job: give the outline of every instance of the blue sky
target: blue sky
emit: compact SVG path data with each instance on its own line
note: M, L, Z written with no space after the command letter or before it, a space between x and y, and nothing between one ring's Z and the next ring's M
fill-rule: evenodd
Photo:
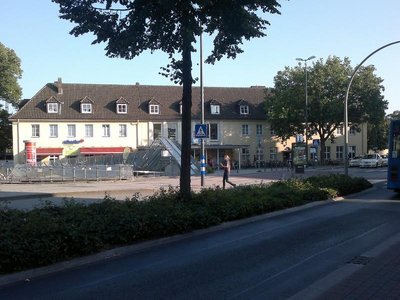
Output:
M373 51L386 44L400 40L400 0L337 0L333 1L321 0L291 0L281 2L281 15L266 16L271 23L266 32L266 37L245 42L243 46L244 52L234 60L224 59L213 65L204 65L204 86L244 87L258 85L273 86L274 75L286 66L295 66L297 57L306 58L312 55L325 60L328 56L349 57L354 68ZM22 62L23 76L19 83L23 89L23 98L30 98L47 83L56 81L60 76L64 82L75 83L146 84L155 85L169 85L173 83L159 74L160 68L168 63L168 56L160 51L153 54L146 52L131 61L105 57L104 45L91 45L92 37L88 34L77 38L68 34L74 25L58 18L58 6L49 0L0 0L0 42L15 51ZM384 79L385 97L389 102L387 114L400 109L400 43L384 49L373 56L364 64L372 64L377 68L376 75ZM196 53L193 58L193 76L198 76L199 72L198 67L199 57ZM204 36L204 57L210 52L211 38Z

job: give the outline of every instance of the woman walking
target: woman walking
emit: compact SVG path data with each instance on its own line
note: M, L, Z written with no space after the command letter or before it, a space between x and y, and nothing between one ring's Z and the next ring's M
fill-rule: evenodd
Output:
M223 163L221 163L221 167L224 169L223 178L223 189L225 189L225 184L226 182L233 186L234 187L237 185L235 184L230 181L229 182L229 177L231 166L230 158L227 154L226 156L225 154Z

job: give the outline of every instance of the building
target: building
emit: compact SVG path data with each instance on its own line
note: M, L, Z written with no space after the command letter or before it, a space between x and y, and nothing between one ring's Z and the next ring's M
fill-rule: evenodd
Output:
M13 145L14 163L19 163L56 160L66 158L132 152L143 147L148 147L157 137L165 137L181 143L181 108L182 86L176 86L122 85L63 83L60 77L56 82L46 84L32 99L22 102L19 110L11 118L13 130ZM288 159L292 140L283 143L275 137L267 121L264 104L268 91L265 87L257 86L246 88L206 87L204 91L205 107L205 119L209 127L209 138L205 143L207 163L212 166L218 166L224 155L228 154L243 167L252 165L256 162ZM192 106L193 156L198 159L200 150L199 141L193 137L195 124L200 123L201 113L200 87L193 87L192 96ZM355 137L350 136L351 143L358 155L366 151L366 138L363 132ZM327 145L328 156L340 154L340 149L332 149L339 152L330 152L334 145ZM35 150L35 157L31 156L32 146ZM343 145L338 138L337 145Z

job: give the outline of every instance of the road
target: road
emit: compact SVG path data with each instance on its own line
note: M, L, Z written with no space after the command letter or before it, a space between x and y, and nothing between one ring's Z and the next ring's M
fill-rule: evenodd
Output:
M400 205L393 192L385 190L384 169L376 170L356 170L376 183L375 189L339 201L313 205L303 209L269 215L235 226L225 226L221 229L208 231L197 234L190 234L181 239L175 239L144 248L139 247L128 254L99 262L18 283L0 288L0 299L287 299L352 261L354 257L359 257L376 246L382 244L396 234L400 225Z

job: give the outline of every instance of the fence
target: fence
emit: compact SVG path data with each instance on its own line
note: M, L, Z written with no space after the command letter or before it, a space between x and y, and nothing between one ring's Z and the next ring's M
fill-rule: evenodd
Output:
M134 173L133 166L129 165L115 164L117 165L101 165L79 166L73 166L69 165L65 166L39 166L17 165L12 168L0 168L0 181L4 183L7 182L42 182L77 181L81 180L88 181L115 180L132 179L134 175L138 175L138 171Z

